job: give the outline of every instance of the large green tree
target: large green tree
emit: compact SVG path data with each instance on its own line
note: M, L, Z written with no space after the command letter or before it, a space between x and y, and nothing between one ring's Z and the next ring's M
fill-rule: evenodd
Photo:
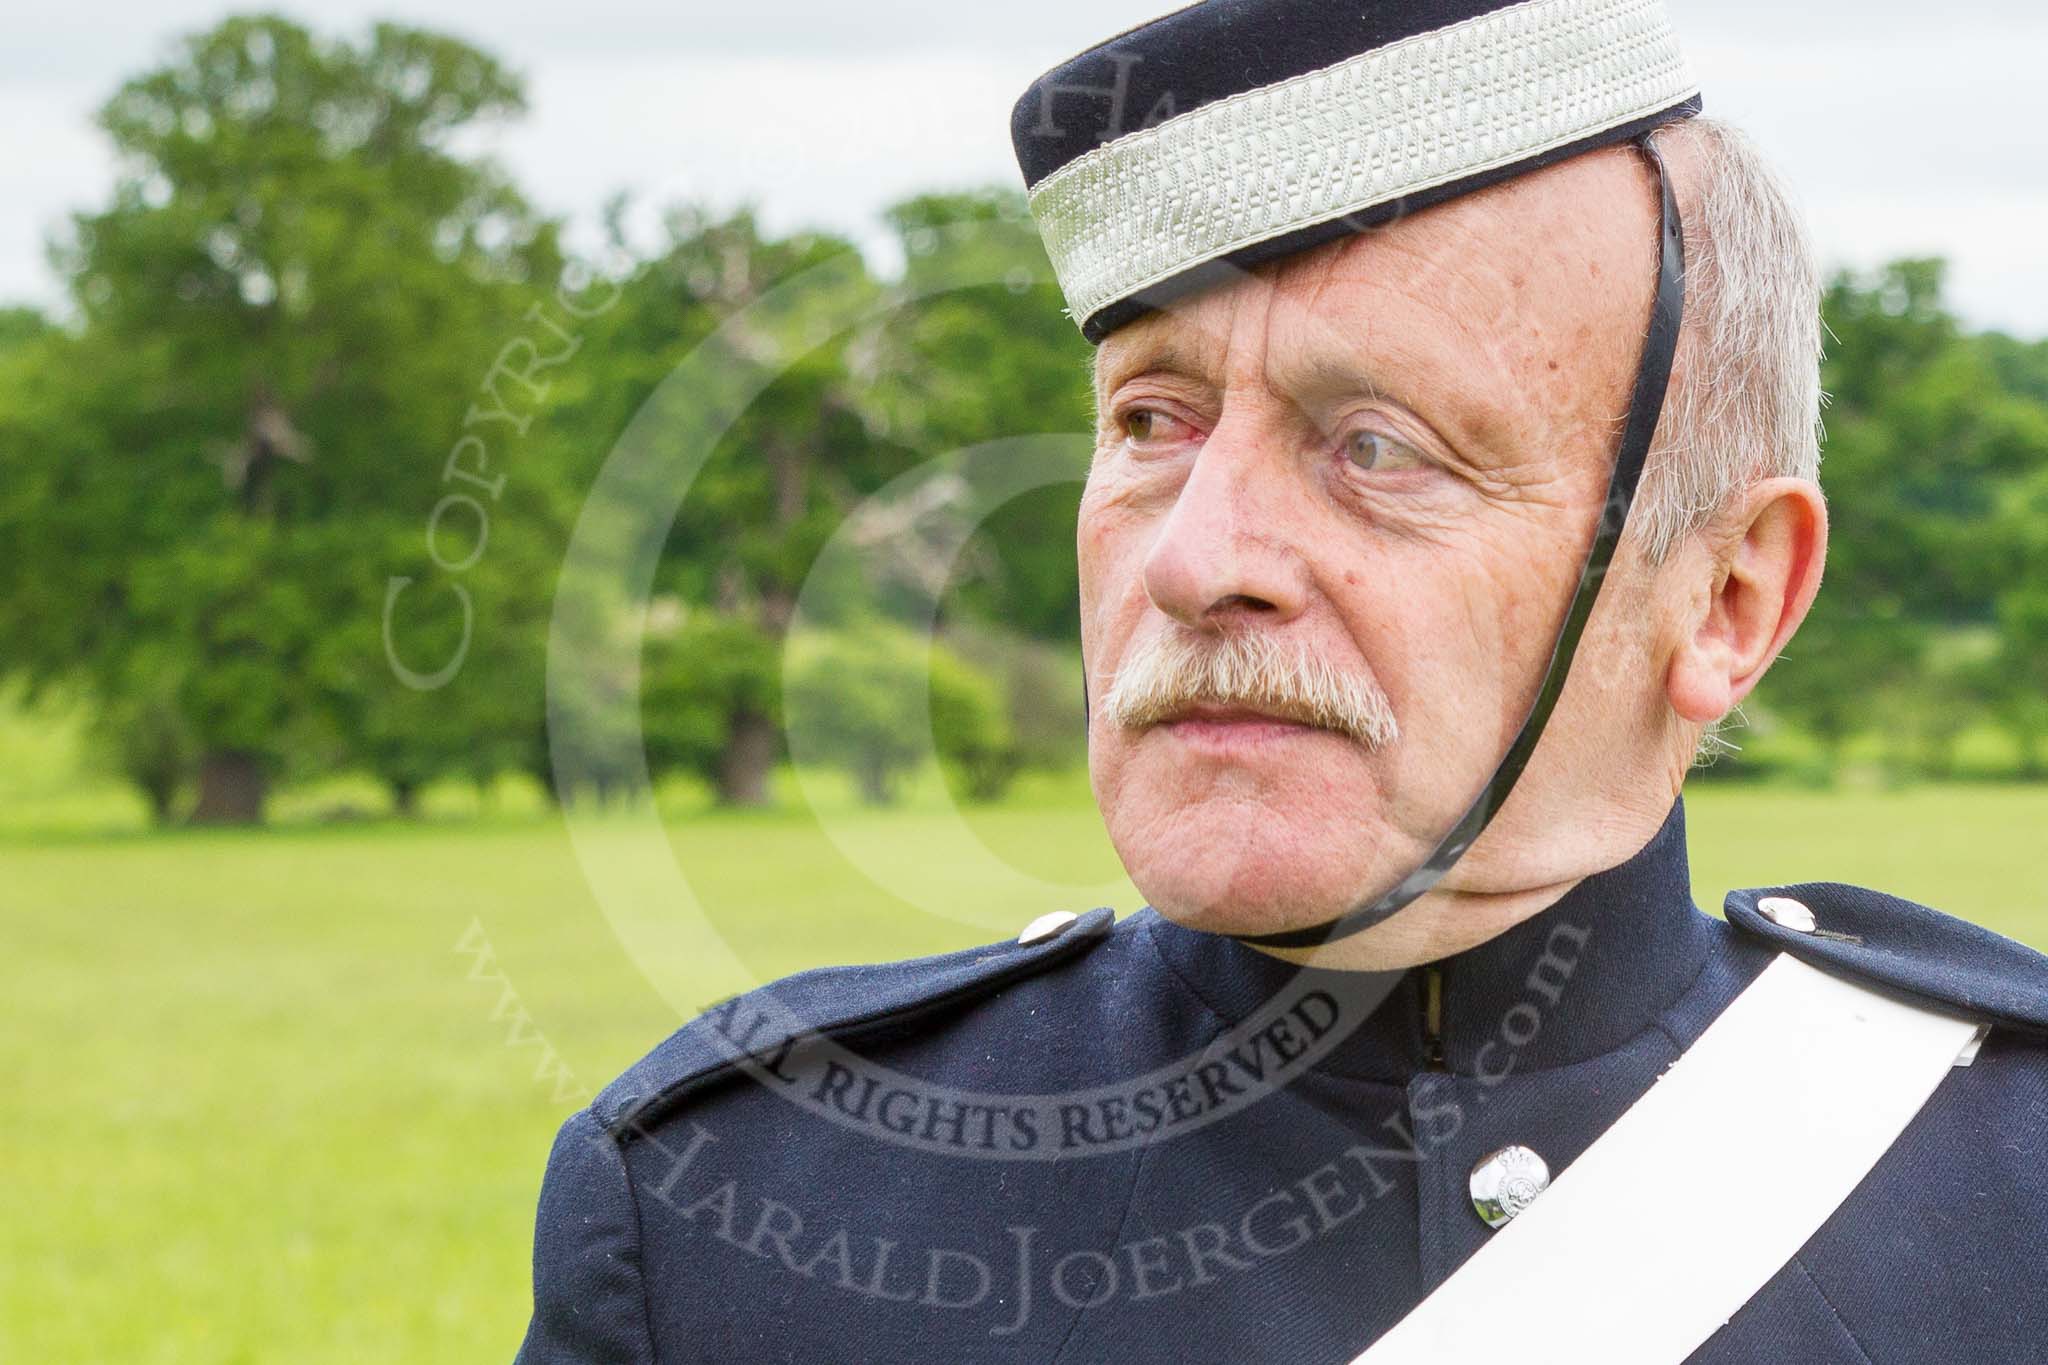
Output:
M2042 467L2008 488L1998 514L1999 542L2009 556L1997 601L1999 648L1991 669L1996 683L1990 688L1993 709L2018 749L2024 776L2037 779L2043 773L2042 742L2048 735L2048 459ZM2048 457L2048 441L2044 441L2043 454Z
M535 214L496 166L461 149L465 133L524 108L519 81L488 55L449 37L383 23L358 42L327 39L279 16L232 19L182 42L169 62L124 84L98 114L122 167L109 204L82 216L53 253L73 296L78 327L36 356L0 436L12 496L0 528L26 581L11 612L13 661L36 678L77 675L116 725L154 717L164 735L121 746L142 756L159 809L178 753L188 746L197 765L196 820L260 819L267 782L303 761L357 762L383 773L401 795L477 749L458 729L485 719L520 724L480 700L522 689L538 707L538 673L503 672L428 705L401 683L380 638L388 583L426 576L489 536L490 573L534 584L511 563L534 556L549 502L532 477L474 501L491 523L444 515L431 548L425 530L446 491L447 455L478 416L534 395L501 362L561 270L554 225ZM515 653L512 628L493 626L481 589L472 594L475 635Z
M878 435L866 410L861 349L882 292L857 251L844 240L812 233L769 234L748 210L721 216L683 207L668 214L663 244L624 273L612 308L592 325L587 354L608 379L565 395L553 419L562 438L579 444L561 460L590 491L580 514L620 569L618 588L688 605L686 627L652 632L643 661L642 703L651 763L704 775L727 804L765 803L771 769L782 757L780 682L782 648L819 549L863 498L909 465L909 453ZM601 771L607 726L595 705L573 718L596 747L576 756L577 767ZM578 695L604 691L607 651L596 650L564 675ZM639 462L598 470L618 439ZM601 611L605 584L585 583L593 611ZM652 572L636 582L633 567L651 556Z
M1064 304L1022 195L1008 189L918 196L891 207L885 216L901 244L905 265L876 345L875 381L868 398L892 437L931 457L1004 437L1083 434L1092 430L1091 349L1064 311ZM963 557L966 574L955 586L958 608L1037 638L1070 645L1079 631L1074 539L1081 484L1071 476L1050 481L993 509Z
M1897 765L1942 774L1953 766L1956 739L1970 724L1987 716L2002 719L2028 750L2040 723L2036 677L2026 664L2031 595L2041 592L2042 563L2024 549L2028 520L2015 511L2017 490L2048 459L2048 405L2042 402L2039 348L1965 332L1943 302L1943 263L1908 259L1868 274L1838 274L1825 294L1824 311L1831 339L1822 383L1830 395L1823 472L1833 527L1826 580L1810 618L1761 691L1765 704L1798 720L1835 755L1854 733L1884 729ZM1994 630L2010 638L1989 658L1976 640Z

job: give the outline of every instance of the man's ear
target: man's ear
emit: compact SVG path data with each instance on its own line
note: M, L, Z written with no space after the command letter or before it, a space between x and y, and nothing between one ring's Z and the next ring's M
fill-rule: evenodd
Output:
M1719 721L1748 696L1803 621L1820 586L1828 533L1826 504L1817 485L1804 479L1778 478L1761 482L1704 534L1716 548L1702 611L1699 599L1673 654L1666 678L1669 704L1685 720L1703 726Z

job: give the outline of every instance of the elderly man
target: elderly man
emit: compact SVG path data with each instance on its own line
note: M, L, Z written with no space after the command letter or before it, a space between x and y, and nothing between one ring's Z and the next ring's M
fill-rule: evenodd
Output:
M1075 317L1098 350L1098 441L1078 532L1094 792L1147 911L1046 916L1012 943L914 963L810 972L733 1001L684 1028L563 1127L541 1197L528 1361L1240 1361L2013 1362L2048 1350L2048 1283L2039 1249L2048 1203L2048 960L1965 924L1877 893L1825 883L1734 894L1721 921L1692 906L1679 789L1704 736L1749 693L1796 630L1820 583L1828 523L1816 479L1817 278L1795 216L1748 143L1704 119L1657 0L1208 1L1117 37L1044 77L1018 106L1014 132L1034 208Z

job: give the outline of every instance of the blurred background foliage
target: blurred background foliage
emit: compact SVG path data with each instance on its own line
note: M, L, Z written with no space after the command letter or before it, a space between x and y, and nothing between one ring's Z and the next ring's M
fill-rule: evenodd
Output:
M793 718L836 734L816 755L882 804L933 754L965 798L996 800L1021 773L1069 769L1082 758L1070 480L999 501L954 555L921 538L979 506L975 470L879 497L935 457L994 437L1089 430L1088 349L1072 332L1018 194L1004 190L926 194L887 210L902 266L881 272L843 239L767 233L752 213L670 206L658 242L632 243L614 201L608 250L581 261L479 146L478 131L523 112L520 78L462 41L388 23L350 41L261 15L225 21L113 92L98 117L121 154L119 181L50 248L71 300L61 315L0 310L0 693L20 724L81 727L80 762L132 789L136 814L161 823L261 823L281 793L351 782L343 811L417 812L427 793L521 791L539 800L602 801L638 790L640 768L713 804L767 804ZM2048 343L1966 331L1944 307L1940 261L1908 260L1830 284L1826 479L1836 527L1828 582L1812 619L1733 729L1711 779L1831 783L2040 778L2048 709ZM597 477L614 447L644 414L687 417L711 448L674 516L674 485ZM579 527L651 573L561 579L563 555ZM848 581L812 582L821 547L850 530L880 547ZM661 387L690 358L711 356L736 378L681 395ZM588 667L546 688L550 622ZM916 624L937 620L937 648L911 642Z

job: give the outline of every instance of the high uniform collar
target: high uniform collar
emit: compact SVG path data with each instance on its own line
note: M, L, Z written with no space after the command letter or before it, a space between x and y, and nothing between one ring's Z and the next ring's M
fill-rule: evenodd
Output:
M1317 1065L1318 1071L1395 1082L1432 1069L1471 1075L1560 1067L1611 1051L1649 1027L1694 981L1709 952L1713 922L1692 904L1683 804L1679 800L1651 841L1628 861L1585 879L1553 905L1479 945L1434 963L1395 973L1339 972L1295 966L1229 938L1184 928L1148 910L1143 928L1166 963L1210 1010L1232 1024L1247 1017L1284 989L1319 986L1366 1015ZM1439 1002L1434 1038L1428 1027L1432 992Z

